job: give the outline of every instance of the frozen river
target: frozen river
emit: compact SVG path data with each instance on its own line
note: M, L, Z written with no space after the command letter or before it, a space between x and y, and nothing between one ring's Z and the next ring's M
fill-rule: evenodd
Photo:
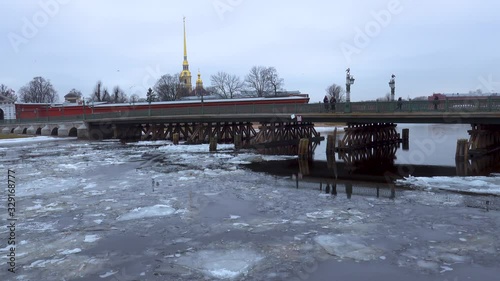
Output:
M319 190L317 183L301 183L299 190L291 176L277 176L253 171L245 164L291 158L257 155L250 151L235 152L232 145L220 145L217 153L208 153L208 145L174 146L167 142L129 144L124 146L118 142L83 142L75 140L38 138L14 143L4 142L0 144L0 177L6 184L8 168L16 172L16 273L8 272L8 227L0 227L0 280L108 280L119 281L144 280L497 280L500 274L499 207L497 197L488 194L499 194L500 178L494 175L477 177L412 177L399 182L396 199L387 196L357 195L349 198L341 191L345 188L339 183L337 197ZM447 190L479 190L486 194L480 197L445 191L441 188L444 184ZM7 195L3 192L0 219L7 226Z

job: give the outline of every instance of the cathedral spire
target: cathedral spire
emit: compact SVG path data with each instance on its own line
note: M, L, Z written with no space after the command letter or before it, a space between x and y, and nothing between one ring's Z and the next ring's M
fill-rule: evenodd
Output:
M184 52L183 69L181 73L179 78L181 83L188 91L192 91L191 73L189 70L189 64L187 58L187 53L186 32L186 20L185 16L183 19L184 33Z
M186 26L185 19L186 19L184 16L183 20L184 26L184 62L187 63L187 51L186 34Z

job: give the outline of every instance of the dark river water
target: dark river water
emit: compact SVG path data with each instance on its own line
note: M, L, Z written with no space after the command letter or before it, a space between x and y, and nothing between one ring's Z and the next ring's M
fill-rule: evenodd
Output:
M498 280L500 273L499 208L500 178L494 164L481 169L457 167L454 158L457 138L467 138L467 126L433 126L409 125L410 131L410 151L398 149L393 160L377 159L366 165L351 165L342 160L328 161L325 143L318 145L313 160L299 162L296 157L259 154L251 150L235 151L232 145L219 145L218 153L208 153L208 145L175 146L168 142L121 144L117 142L86 142L73 139L37 139L0 143L0 171L5 182L8 169L16 172L16 273L8 272L7 255L10 251L6 238L10 233L6 226L0 229L0 280L322 280ZM7 225L6 194L2 192L0 218Z

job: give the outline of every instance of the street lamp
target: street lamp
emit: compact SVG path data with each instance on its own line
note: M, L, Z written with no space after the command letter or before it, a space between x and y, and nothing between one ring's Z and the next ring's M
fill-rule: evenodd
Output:
M85 100L84 98L82 103L83 113L83 120L85 120Z
M148 101L149 106L148 109L148 116L151 117L151 107L152 97L150 97Z
M346 69L346 103L345 112L351 112L350 103L350 86L353 85L355 80L351 74L350 76L350 68Z
M391 91L391 101L394 101L395 99L395 77L396 77L393 73L389 82L389 84Z

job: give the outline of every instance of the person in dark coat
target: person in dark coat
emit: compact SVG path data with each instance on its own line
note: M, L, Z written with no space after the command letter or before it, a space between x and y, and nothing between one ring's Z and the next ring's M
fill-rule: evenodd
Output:
M402 103L402 99L403 98L399 97L397 103L397 108L398 110L402 110L402 105L403 101Z
M439 101L439 97L436 95L434 97L434 102L433 100L434 106L434 110L437 110L438 108Z
M330 98L330 102L331 110L335 112L336 99L335 96L333 96Z
M328 103L329 101L327 95L325 95L323 102L324 102L325 110L328 111Z

